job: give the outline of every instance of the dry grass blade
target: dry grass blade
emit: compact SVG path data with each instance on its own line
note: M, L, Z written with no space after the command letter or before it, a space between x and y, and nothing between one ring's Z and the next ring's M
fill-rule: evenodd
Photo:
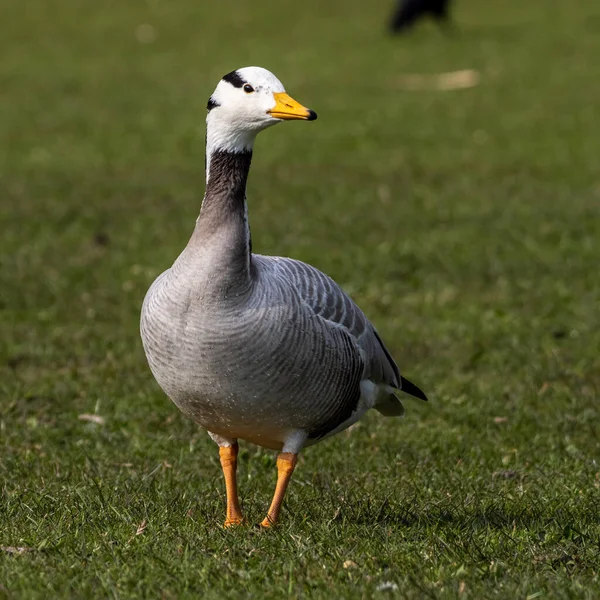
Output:
M414 91L421 90L436 90L445 91L459 89L464 89L474 87L480 83L481 77L479 71L470 69L456 71L436 74L404 74L398 79L398 84L402 89Z
M106 421L105 418L99 415L84 413L85 414L80 414L78 417L79 420L84 421L91 422L96 424L101 425L105 424Z
M145 530L147 526L147 521L145 518L140 524L137 529L135 535L138 536L142 534Z
M34 550L33 548L27 547L4 546L0 546L0 551L13 555L20 555Z

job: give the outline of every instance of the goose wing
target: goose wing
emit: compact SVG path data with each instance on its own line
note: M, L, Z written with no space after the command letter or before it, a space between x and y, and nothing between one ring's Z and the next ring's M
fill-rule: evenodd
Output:
M313 312L335 328L342 328L351 338L364 366L363 378L382 385L401 390L426 401L424 393L416 386L400 375L398 367L375 329L361 310L333 279L310 265L294 259L277 257L260 257L272 261L272 268L292 286L297 290L305 305ZM389 415L403 414L399 400L391 393L382 403L375 407L384 414Z

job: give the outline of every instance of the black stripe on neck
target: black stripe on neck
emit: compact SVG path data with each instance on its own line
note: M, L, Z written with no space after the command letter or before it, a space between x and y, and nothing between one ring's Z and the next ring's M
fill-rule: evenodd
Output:
M237 88L241 88L246 82L239 74L237 70L235 70L223 76L222 80L226 81L232 85Z
M246 185L252 157L252 151L235 152L220 150L216 150L209 156L210 168L206 190L196 230L203 243L208 243L215 231L225 227L229 234L229 245L225 244L220 250L229 256L229 260L234 267L244 270L251 264L251 241L246 209Z
M244 212L246 185L252 157L252 151L233 152L222 150L216 150L210 155L209 176L206 189L205 204L208 199L209 204L218 204L230 212Z

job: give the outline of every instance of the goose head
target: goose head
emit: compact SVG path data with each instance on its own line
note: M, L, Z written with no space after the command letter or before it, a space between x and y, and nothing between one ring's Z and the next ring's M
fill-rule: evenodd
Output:
M286 120L314 120L318 117L315 112L301 105L287 94L283 85L275 75L266 69L258 67L244 67L231 72L224 76L209 99L207 106L207 146L209 150L222 150L234 152L242 152L251 150L256 136L260 131Z

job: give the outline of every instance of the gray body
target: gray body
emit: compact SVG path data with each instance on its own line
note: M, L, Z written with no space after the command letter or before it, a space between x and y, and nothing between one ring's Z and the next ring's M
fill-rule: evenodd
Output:
M251 278L244 286L219 286L201 274L203 244L193 236L189 246L172 267L158 278L148 292L143 307L141 324L142 338L152 372L163 390L184 413L209 431L228 438L241 438L269 448L281 449L290 433L304 432L309 441L321 438L345 423L351 424L375 403L376 397L361 399L361 380L398 387L396 375L373 329L357 306L329 277L306 264L289 259L254 255L252 259ZM396 414L402 413L400 401L387 391L383 396Z
M231 445L238 437L266 447L296 453L304 446L348 427L372 407L389 416L401 415L404 409L393 391L408 383L410 393L423 394L400 376L397 368L366 316L332 279L311 266L292 259L254 255L251 251L245 192L251 157L252 135L244 133L239 111L230 113L220 104L230 102L244 82L237 72L226 76L209 102L207 141L207 187L199 218L188 245L171 267L156 279L145 297L141 316L141 335L149 365L159 385L183 412L208 431L219 445ZM268 75L262 89L267 99L282 86L270 73L260 70ZM250 116L263 119L257 111Z

